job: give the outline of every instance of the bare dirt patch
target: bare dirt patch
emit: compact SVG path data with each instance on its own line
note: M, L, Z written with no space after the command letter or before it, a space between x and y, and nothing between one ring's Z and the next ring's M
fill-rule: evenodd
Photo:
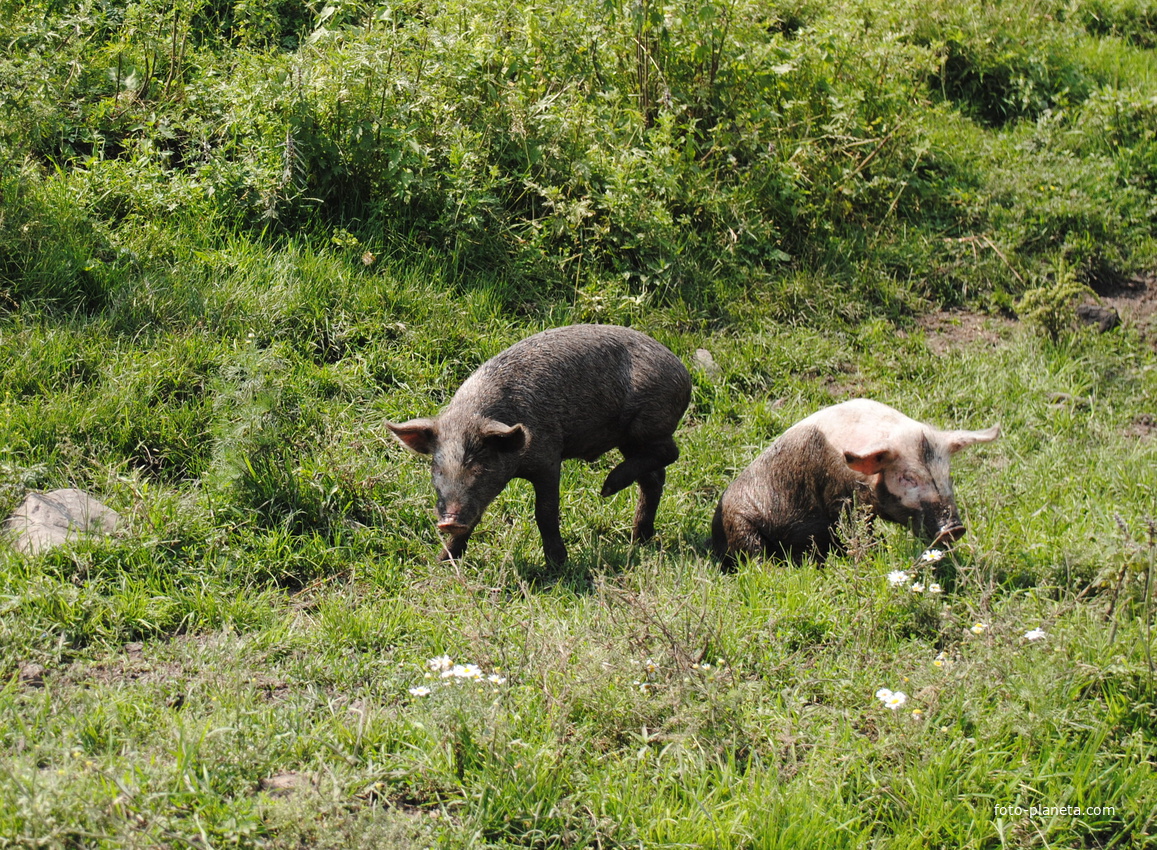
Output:
M979 344L994 348L1007 338L1016 324L1015 320L1001 316L994 316L954 309L921 316L916 323L924 331L926 344L934 354L944 354L950 351Z
M316 787L316 782L310 775L294 771L284 771L262 779L258 782L258 789L274 796L288 796L297 791L307 788Z
M1144 439L1151 439L1157 432L1157 415L1147 414L1142 414L1137 417L1125 428L1124 433L1128 436Z
M951 309L918 317L917 324L923 331L928 348L936 355L980 344L994 348L1005 341L1019 322L1013 317L988 315L959 309ZM1127 277L1119 276L1094 281L1091 287L1095 295L1085 301L1117 312L1122 323L1136 328L1148 343L1157 347L1157 271Z
M184 665L176 661L159 661L145 655L143 644L134 642L126 645L122 654L113 655L100 660L71 665L62 671L60 681L66 685L106 686L131 682L137 682L146 685L177 682L187 677Z
M1122 277L1101 281L1094 281L1092 287L1102 305L1115 309L1124 323L1135 326L1147 340L1152 341L1157 335L1157 271L1126 278Z

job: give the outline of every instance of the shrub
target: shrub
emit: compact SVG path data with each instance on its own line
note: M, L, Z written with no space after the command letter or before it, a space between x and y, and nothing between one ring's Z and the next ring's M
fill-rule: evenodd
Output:
M936 3L916 15L912 33L916 42L934 47L940 63L929 79L931 91L958 105L967 115L994 127L1022 118L1034 119L1047 110L1082 101L1093 85L1079 62L1074 29L1064 22L1063 9L1043 1L1028 5L999 1L995 3Z

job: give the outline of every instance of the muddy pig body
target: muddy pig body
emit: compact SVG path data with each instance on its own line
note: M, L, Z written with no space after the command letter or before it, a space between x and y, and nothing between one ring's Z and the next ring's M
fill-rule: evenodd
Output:
M867 399L856 399L822 409L789 428L726 489L717 507L712 528L712 543L717 555L729 565L740 552L780 554L797 561L811 551L821 560L836 543L836 527L840 517L853 502L868 505L872 515L910 527L922 539L933 544L956 540L965 533L955 502L949 466L951 456L969 444L992 441L999 436L999 425L983 431L941 431L912 419L886 405Z
M440 559L459 558L485 509L513 477L529 480L535 489L535 516L548 562L563 563L568 555L559 531L559 486L562 461L573 457L591 461L617 447L624 460L609 473L600 492L607 497L638 481L639 495L632 538L645 541L654 535L654 519L665 481L665 468L680 455L672 436L690 400L691 382L687 369L669 349L639 331L608 325L576 325L548 330L525 339L487 361L463 383L446 408L435 417L388 425L395 437L411 450L431 457L439 529L449 535Z

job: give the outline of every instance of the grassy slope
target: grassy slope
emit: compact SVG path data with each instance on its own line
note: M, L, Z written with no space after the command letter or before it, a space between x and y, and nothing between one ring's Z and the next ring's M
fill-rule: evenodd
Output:
M0 700L10 773L3 780L3 833L21 842L142 844L196 840L363 846L441 836L445 843L854 846L873 838L897 845L991 846L995 843L1144 842L1153 814L1151 693L1139 585L1153 548L1132 549L1114 519L1119 514L1142 543L1156 484L1153 441L1124 434L1155 397L1153 353L1131 332L1075 335L1058 347L1018 327L997 346L932 356L918 331L899 341L883 325L846 333L777 328L755 333L655 331L689 362L696 346L712 350L722 375L698 375L695 402L680 437L684 457L672 468L657 546L633 550L627 536L630 497L596 497L607 463L567 466L563 521L574 561L562 572L544 573L528 487L516 481L491 509L462 568L435 565L428 478L421 464L382 439L381 418L436 408L428 387L450 387L481 358L533 329L496 319L483 296L411 323L391 342L376 335L357 356L321 366L285 347L185 331L118 349L88 323L13 328L10 382L50 381L79 362L60 336L94 352L96 378L4 406L8 434L70 423L37 483L91 485L131 519L132 539L30 560L3 555L5 669L33 660L47 668L43 689L10 680ZM724 577L704 551L709 515L721 486L785 425L830 398L825 379L836 371L842 384L946 426L1003 423L1003 439L957 458L957 487L972 531L953 559L927 575L945 586L941 598L888 587L886 573L909 566L919 549L899 530L820 569L755 563ZM159 435L186 414L172 404L149 416L149 398L197 373L199 363L214 363L208 430L241 445L292 446L246 477L221 453L200 448L216 496L101 457L85 440L124 438L113 424L147 421ZM443 653L503 673L506 684L450 687L423 679L426 660ZM993 805L1115 805L1115 816L993 817ZM432 299L415 277L364 276L362 287ZM258 413L224 364L252 370L269 392ZM293 771L309 778L286 797L259 792L260 781ZM298 416L257 436L240 430L292 401ZM1121 565L1133 565L1112 622L1105 622L1112 579ZM905 690L910 703L892 714L873 697L880 686ZM374 363L395 367L393 393L377 393ZM1053 391L1089 398L1089 406L1050 407ZM1041 624L1049 637L1031 644L1022 633ZM294 527L292 508L311 516L309 528ZM425 683L435 692L417 699L407 689Z
M750 287L733 275L700 300L603 277L539 292L510 269L474 274L409 241L313 229L271 241L228 226L205 233L132 197L126 219L113 210L121 161L89 164L37 196L58 227L57 254L19 228L2 231L7 245L23 244L20 286L90 236L67 212L75 189L116 249L77 261L99 291L90 307L69 313L27 297L0 319L0 501L7 510L28 487L86 486L128 517L127 538L31 559L0 553L0 841L20 846L588 846L849 847L1146 846L1157 821L1153 668L1144 581L1153 569L1157 446L1130 428L1157 399L1157 358L1142 329L1065 331L1053 342L1026 326L992 323L1000 341L934 354L908 311L966 282L990 304L1007 303L1019 273L1047 283L1060 266L1122 257L1081 247L1033 252L1042 235L1126 238L1137 226L1129 191L1089 182L1111 168L1147 167L1141 130L1098 158L1078 124L1044 120L996 129L939 111L922 132L975 150L952 159L971 183L949 207L989 206L1008 260L977 244L877 228L872 246L838 233L791 268L754 264ZM720 373L699 371L653 546L630 546L630 493L603 502L596 491L613 459L565 468L563 527L573 558L564 570L544 570L527 485L515 481L489 510L464 565L436 565L428 472L382 435L382 420L435 411L476 364L534 330L582 319L631 323L666 342L690 365L697 347L711 351ZM889 587L887 573L913 564L920 548L897 528L860 541L823 568L754 563L722 576L704 547L711 510L724 484L785 426L833 398L869 394L943 427L1003 424L1003 439L958 456L955 483L970 532L953 556L920 576L944 586L940 596ZM1085 124L1137 102L1151 79L1146 51L1122 47L1110 31L1091 62L1129 67L1128 82L1090 99ZM454 685L426 676L428 659L446 654L506 680ZM1028 814L1030 806L1115 807L1110 814ZM893 713L874 697L880 687L906 691L909 702ZM936 261L950 283L902 270ZM1132 263L1144 260L1148 236L1127 243ZM32 662L44 668L42 687L19 676ZM866 251L839 262L841 244Z

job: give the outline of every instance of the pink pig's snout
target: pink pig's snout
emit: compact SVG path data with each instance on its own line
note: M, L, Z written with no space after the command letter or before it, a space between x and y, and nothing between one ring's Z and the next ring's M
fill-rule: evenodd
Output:
M454 535L469 532L472 526L466 519L467 508L460 499L439 499L436 512L438 517L436 526L440 531Z
M967 528L962 524L958 522L941 528L932 542L931 546L935 546L942 543L949 543L957 541L966 534Z

